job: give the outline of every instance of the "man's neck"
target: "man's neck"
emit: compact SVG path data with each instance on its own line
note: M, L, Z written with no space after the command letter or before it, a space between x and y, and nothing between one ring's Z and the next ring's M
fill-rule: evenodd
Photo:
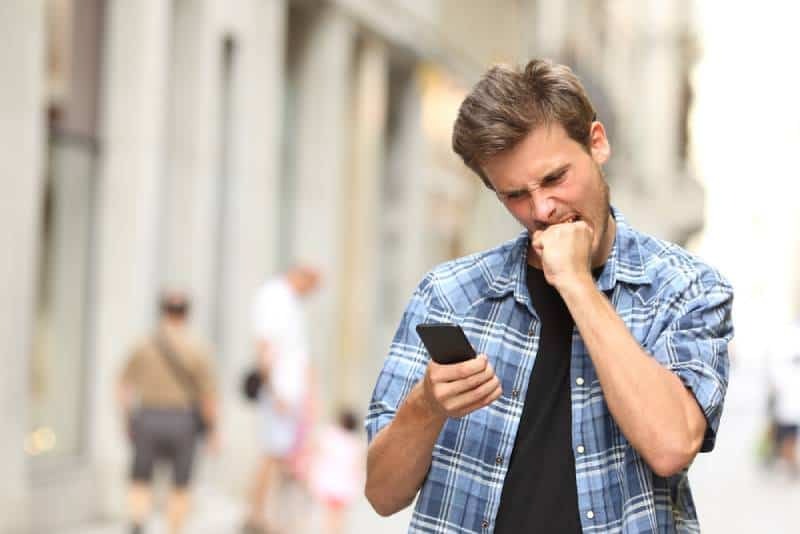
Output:
M593 269L603 266L607 261L612 252L616 236L616 221L609 211L608 222L603 239L604 242L599 245L598 250L592 261L592 269Z
M167 317L161 319L160 325L162 329L169 331L174 331L179 330L185 327L186 321L183 319L175 319Z

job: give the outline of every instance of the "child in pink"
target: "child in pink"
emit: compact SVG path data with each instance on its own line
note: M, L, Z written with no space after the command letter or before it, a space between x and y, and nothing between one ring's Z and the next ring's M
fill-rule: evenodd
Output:
M342 533L344 514L347 508L363 491L365 472L365 447L363 441L355 432L357 425L357 418L351 412L343 412L339 418L338 425L326 425L321 432L310 475L311 490L325 507L327 532L333 534Z

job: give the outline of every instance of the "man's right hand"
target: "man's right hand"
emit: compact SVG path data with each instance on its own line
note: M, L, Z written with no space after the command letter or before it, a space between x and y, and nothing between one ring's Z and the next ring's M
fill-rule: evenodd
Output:
M502 395L501 384L485 354L480 354L475 358L456 364L438 364L433 361L429 362L424 379L423 390L424 398L431 409L438 414L446 417L455 418L461 417L490 404Z

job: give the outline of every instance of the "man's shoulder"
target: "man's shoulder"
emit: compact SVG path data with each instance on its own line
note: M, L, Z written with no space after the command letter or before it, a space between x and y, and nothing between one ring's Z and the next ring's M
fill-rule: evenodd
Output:
M283 276L274 276L264 281L257 290L257 295L282 293L288 290L288 284Z
M420 285L420 291L444 298L451 302L465 299L471 302L475 300L486 296L492 286L509 277L516 261L515 257L521 252L520 247L524 246L521 242L524 236L521 234L516 237L489 249L477 252L440 263L428 272Z
M675 243L646 234L637 230L631 229L635 236L643 269L653 289L659 292L670 288L677 291L683 291L692 286L708 289L715 288L726 290L730 290L730 283L718 270L700 257Z
M133 356L141 356L141 355L152 351L155 347L155 335L151 332L146 334L140 334L135 340L131 346L130 354Z
M272 310L284 310L293 303L292 292L286 279L280 276L275 276L265 281L257 290L253 303L256 313L261 314L267 314L272 313Z
M214 349L210 341L196 331L187 328L181 335L182 337L181 342L192 355L196 358L209 361L211 360Z

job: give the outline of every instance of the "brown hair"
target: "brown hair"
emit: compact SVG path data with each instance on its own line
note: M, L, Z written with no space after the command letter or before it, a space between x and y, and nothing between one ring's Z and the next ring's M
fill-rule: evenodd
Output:
M590 128L597 115L582 84L570 68L544 59L534 59L523 68L497 65L490 68L461 104L454 126L452 140L453 150L464 160L465 164L480 176L486 186L493 189L481 166L494 155L513 148L535 128L552 124L560 124L569 136L588 150L590 142Z

